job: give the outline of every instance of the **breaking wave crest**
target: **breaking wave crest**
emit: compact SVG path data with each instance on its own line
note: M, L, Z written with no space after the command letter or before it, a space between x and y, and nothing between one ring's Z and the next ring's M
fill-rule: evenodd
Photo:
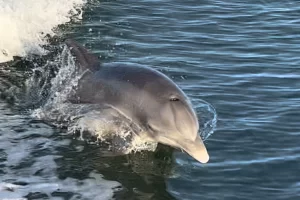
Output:
M47 44L46 38L49 36L53 36L57 33L55 29L58 25L68 23L72 17L79 19L81 18L82 8L86 1L87 0L38 0L40 1L32 0L0 0L0 63L12 60L14 56L19 56L23 57L32 54L42 55L47 51L41 46Z

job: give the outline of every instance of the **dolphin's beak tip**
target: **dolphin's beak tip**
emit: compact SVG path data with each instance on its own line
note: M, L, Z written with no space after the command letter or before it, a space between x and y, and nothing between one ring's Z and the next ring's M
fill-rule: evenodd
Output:
M188 154L189 154L193 157L198 161L203 164L208 162L210 158L207 150L203 142L199 136L195 141L193 145L187 146L186 150Z
M201 163L205 164L206 163L209 161L209 155L205 147L206 146L202 146L202 148L200 147L201 148L197 150L199 151L189 152L189 153L192 157Z
M209 160L209 155L208 154L206 155L201 157L201 159L199 159L199 163L200 162L204 164L208 162Z

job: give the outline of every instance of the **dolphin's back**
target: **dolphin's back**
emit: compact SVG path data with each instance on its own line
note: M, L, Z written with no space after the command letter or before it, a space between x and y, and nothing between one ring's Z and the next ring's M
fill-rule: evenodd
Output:
M157 92L162 91L158 88L163 85L167 89L178 89L177 85L173 81L163 74L151 68L135 64L114 63L104 64L100 64L98 57L89 52L81 45L70 39L67 39L65 42L74 56L82 71L90 70L93 78L90 79L90 81L97 82L102 82L102 84L106 82L117 82L126 84L139 89L147 90L147 88L153 88L153 85L157 86ZM151 92L156 92L155 90Z
M168 99L170 95L180 96L186 98L185 94L180 90L176 84L163 74L151 68L134 64L112 63L107 64L102 64L99 71L88 73L88 75L81 78L80 81L76 99L78 99L83 103L93 103L109 105L117 105L118 107L125 106L130 106L132 112L137 109L133 107L143 104L148 104L149 107L152 101L166 101L163 99Z
M81 45L68 38L65 42L70 49L71 53L74 55L79 67L83 71L88 70L89 72L78 81L80 81L76 99L77 98L83 102L90 103L116 101L126 98L132 99L133 95L137 97L146 96L143 94L148 94L154 96L167 97L177 93L179 96L186 97L185 95L172 80L162 73L154 69L136 64L115 63L101 64L97 57L91 53ZM164 90L160 89L164 87Z
M165 75L149 67L143 66L136 64L112 63L107 64L102 64L101 69L94 73L94 78L97 80L107 81L111 83L113 82L117 82L120 84L128 85L135 88L139 90L148 91L148 92L158 94L162 92L165 94L165 90L169 91L174 91L174 90L178 91L178 86L169 78ZM162 86L166 89L161 91ZM122 85L119 86L122 88Z

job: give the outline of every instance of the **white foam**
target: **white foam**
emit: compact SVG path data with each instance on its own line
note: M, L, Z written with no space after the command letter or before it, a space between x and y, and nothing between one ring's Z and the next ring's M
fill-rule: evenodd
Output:
M0 0L0 63L8 61L13 59L13 56L25 56L29 54L42 54L46 51L40 46L46 44L45 35L49 34L51 36L55 35L54 28L61 24L69 22L72 16L77 15L80 19L81 9L86 2L86 0L23 0Z
M152 140L142 129L135 124L133 124L119 113L115 110L108 108L110 109L102 109L99 111L92 111L87 113L82 117L77 120L70 128L74 130L81 130L81 136L85 130L91 133L96 136L98 140L103 141L107 138L114 138L111 142L111 148L116 151L121 152L127 154L131 152L135 152L144 150L153 151L157 148L157 142Z

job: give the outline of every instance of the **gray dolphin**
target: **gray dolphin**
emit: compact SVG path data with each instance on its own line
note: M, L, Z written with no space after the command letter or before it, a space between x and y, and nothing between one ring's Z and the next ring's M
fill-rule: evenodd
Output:
M151 139L163 144L182 149L201 163L207 163L209 159L209 155L203 142L198 134L199 128L198 120L189 100L182 90L169 78L165 75L154 69L138 65L114 63L106 64L101 64L97 57L87 51L84 47L67 38L66 43L79 65L80 69L86 72L79 81L76 97L77 103L83 103L102 104L111 107L137 124L144 130Z

